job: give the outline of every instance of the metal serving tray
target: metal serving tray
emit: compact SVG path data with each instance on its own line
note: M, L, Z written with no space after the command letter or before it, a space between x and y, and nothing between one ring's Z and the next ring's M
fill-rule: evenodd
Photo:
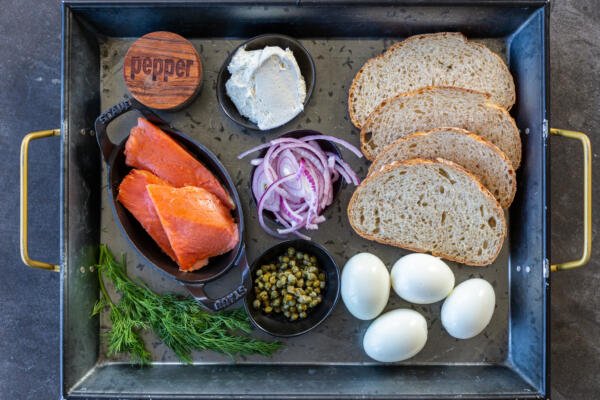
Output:
M66 398L95 397L142 398L405 398L545 398L548 393L548 329L549 291L547 166L548 159L547 72L547 38L548 6L546 1L483 1L466 3L408 1L395 3L360 1L322 3L298 1L265 2L258 5L241 2L126 2L104 3L69 1L63 4L62 235L61 304L61 393ZM122 58L133 39L154 30L171 30L191 39L203 58L205 74L203 91L190 106L176 113L160 113L163 118L212 149L226 166L240 191L247 225L246 239L249 260L276 242L259 229L249 189L249 164L235 158L239 152L291 129L307 128L342 137L358 145L359 137L347 118L347 89L355 73L368 58L380 53L391 43L413 34L438 31L460 31L473 39L484 42L506 60L517 84L517 103L511 112L522 132L523 162L517 174L518 192L509 214L509 235L497 262L484 269L451 264L458 282L477 275L493 283L498 300L494 316L485 333L467 341L454 340L444 332L439 319L441 304L413 307L392 294L388 308L411 307L424 314L429 324L429 340L423 351L410 360L392 365L375 364L363 354L361 340L368 323L352 318L341 302L327 321L316 330L301 337L284 340L286 346L272 358L252 357L232 359L210 353L196 353L193 366L181 366L173 354L153 337L146 338L156 362L152 368L131 368L125 359L106 359L102 334L110 321L88 317L98 296L97 275L87 267L95 262L99 242L107 243L115 253L127 252L130 270L160 292L182 290L152 267L142 265L120 234L109 211L100 156L92 128L96 115L121 100L126 93L122 77ZM227 55L241 40L263 33L282 33L300 39L316 62L317 79L315 91L303 115L288 125L267 134L246 131L233 124L219 109L215 92L216 75ZM354 252L369 251L379 255L388 266L406 252L360 239L350 228L344 209L354 188L346 186L327 214L328 220L312 237L329 249L341 266ZM111 126L114 140L126 133L134 122L131 114ZM215 296L232 287L239 277L232 271L226 280L208 287ZM368 163L344 152L345 159L364 177Z

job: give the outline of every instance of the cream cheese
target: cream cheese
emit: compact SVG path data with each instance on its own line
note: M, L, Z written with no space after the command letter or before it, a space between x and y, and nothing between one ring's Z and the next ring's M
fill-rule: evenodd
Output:
M231 77L226 83L226 91L240 113L258 126L260 130L267 130L283 125L303 111L303 104L306 97L306 84L291 50L278 47L267 46L261 50L246 51L244 47L240 48L233 56L228 67Z

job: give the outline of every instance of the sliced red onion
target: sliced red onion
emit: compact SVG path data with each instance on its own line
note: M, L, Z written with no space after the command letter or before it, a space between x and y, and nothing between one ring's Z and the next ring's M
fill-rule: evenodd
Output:
M293 179L297 179L301 175L304 170L304 166L301 162L301 165L297 173L289 175L279 179L271 184L266 190L260 198L258 205L259 223L264 230L268 233L277 236L277 234L267 226L264 220L264 214L265 204L267 200L269 195L274 194L276 188L281 185Z
M298 231L302 229L315 230L326 218L320 213L333 202L333 183L342 177L347 183L358 185L359 180L353 170L335 153L323 151L318 142L320 140L326 140L340 144L359 156L363 157L357 149L346 141L330 136L311 135L300 139L290 138L279 138L253 148L240 154L237 158L242 158L254 152L267 149L264 157L251 160L251 164L256 166L252 181L252 191L258 202L259 223L268 234L278 237L292 234L309 240L309 237ZM264 218L264 210L273 211L276 221L284 227L275 231L266 224Z
M358 158L362 158L363 156L359 149L354 146L348 142L342 139L337 138L333 136L327 135L312 135L310 136L306 136L301 138L300 140L303 141L324 140L336 143L341 145L355 154Z
M263 165L261 164L256 168L252 178L252 190L256 198L257 199L261 199L267 189L272 183L268 181L264 172ZM279 210L279 202L273 193L269 198L264 200L264 208L270 211L275 212Z
M338 165L350 176L351 180L352 181L347 181L348 183L352 183L357 186L360 182L359 178L349 165L345 162L338 156L337 155L333 155L334 158L337 164ZM337 171L340 171L339 167Z

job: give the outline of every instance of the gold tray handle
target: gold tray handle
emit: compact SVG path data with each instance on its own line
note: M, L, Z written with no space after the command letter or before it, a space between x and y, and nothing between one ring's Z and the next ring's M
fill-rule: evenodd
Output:
M38 131L27 134L23 139L21 144L20 161L20 252L23 263L32 268L37 268L59 272L61 266L31 259L28 252L28 153L30 141L37 139L54 136L60 136L60 129L51 129L53 130Z
M583 148L584 162L583 168L584 196L583 209L584 213L583 217L584 221L583 249L583 253L580 259L572 261L551 265L552 272L577 268L586 265L591 257L592 241L592 170L591 145L588 136L584 133L566 130L551 128L549 132L553 135L557 135L579 140L582 144Z

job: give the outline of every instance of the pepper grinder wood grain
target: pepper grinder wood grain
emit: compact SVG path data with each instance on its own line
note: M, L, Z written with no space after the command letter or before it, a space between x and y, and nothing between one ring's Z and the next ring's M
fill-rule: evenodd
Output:
M174 33L163 31L157 31L145 35L135 41L129 49L125 57L123 69L125 83L133 97L148 107L161 110L171 110L180 108L190 103L198 93L201 87L203 74L202 62L199 55L191 42L181 36Z

